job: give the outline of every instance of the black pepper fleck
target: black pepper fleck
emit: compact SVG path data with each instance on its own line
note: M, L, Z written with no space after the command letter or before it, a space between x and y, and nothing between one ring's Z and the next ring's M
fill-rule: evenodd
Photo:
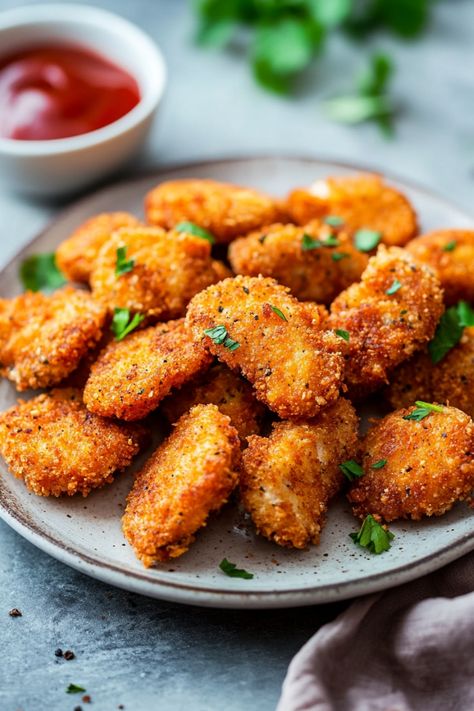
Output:
M70 650L66 650L63 655L66 660L71 660L75 659L75 654Z
M9 615L12 617L20 617L22 616L22 612L17 608L13 608L9 611Z

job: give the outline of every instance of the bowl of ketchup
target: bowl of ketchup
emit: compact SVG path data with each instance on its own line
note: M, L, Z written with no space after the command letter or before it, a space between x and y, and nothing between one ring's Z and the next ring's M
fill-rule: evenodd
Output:
M158 48L144 32L119 16L91 6L73 5L38 5L18 8L0 13L0 185L36 195L58 196L78 190L116 170L136 153L146 139L164 91L166 72L163 58Z

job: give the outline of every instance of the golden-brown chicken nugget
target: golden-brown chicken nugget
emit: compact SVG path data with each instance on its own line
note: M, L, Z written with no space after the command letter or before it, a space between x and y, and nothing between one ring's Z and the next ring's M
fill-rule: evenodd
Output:
M43 394L29 401L24 401L0 415L0 451L14 476L24 480L28 488L38 495L49 496L72 495L80 492L84 497L93 489L113 481L113 474L129 465L146 439L146 430L142 426L120 424L92 414L83 406L80 389L54 389L50 394Z
M204 376L189 383L176 392L171 394L161 405L161 409L171 423L175 423L184 413L189 411L195 404L215 404L223 414L229 416L232 424L237 430L241 439L245 440L247 436L258 433L265 410L264 406L256 400L252 388L249 383L222 364L215 364Z
M434 364L428 354L424 351L419 353L395 370L390 379L390 384L385 393L388 400L394 409L406 407L418 400L448 404L467 413L470 417L474 418L474 328L466 328L459 343L438 363Z
M342 218L347 229L354 232L360 229L369 229L380 233L383 244L403 246L415 236L418 230L416 213L407 198L397 190L385 184L381 176L374 174L359 174L350 176L329 177L318 181L308 188L295 190L290 193L287 203L288 211L294 221L303 225L316 218L321 218L330 215Z
M414 406L391 413L370 429L362 444L362 463L364 475L355 481L348 495L355 515L361 518L371 514L387 522L401 518L420 519L424 516L441 515L450 509L456 502L470 497L474 484L474 424L468 415L453 407L442 407L440 412L425 409L420 413L420 407ZM427 410L428 414L419 419Z
M388 374L399 364L407 359L433 337L439 319L443 311L442 291L437 278L426 266L416 262L405 250L396 247L386 248L381 245L376 256L371 258L360 282L352 285L338 296L332 305L328 326L347 332L349 353L346 368L346 379L351 396L360 397L388 382Z
M221 413L214 404L196 406L179 420L172 434L155 452L138 474L127 500L127 505L122 521L124 534L139 559L148 567L158 562L182 555L194 540L196 531L206 524L209 514L223 506L237 483L236 469L240 452L238 435L229 418Z
M236 237L249 232L267 224L278 221L282 215L281 205L274 199L258 191L212 180L187 179L163 182L146 195L145 207L147 220L151 224L171 229L181 222L189 221L211 232L217 242L227 243Z
M143 227L134 229L122 229L114 233L101 249L91 276L91 284L94 296L106 304L111 312L116 308L126 308L132 312L146 315L149 320L167 320L183 316L187 305L192 296L208 286L222 279L224 269L211 258L211 245L206 240L187 233L167 232L158 228ZM117 275L118 249L125 250L124 261L131 262L130 270Z
M50 295L29 292L10 300L0 301L0 373L15 383L17 389L21 391L31 388L41 388L57 384L74 371L83 357L100 340L106 315L106 309L88 293L71 287L65 287Z
M229 259L235 273L251 276L261 275L274 278L282 284L289 287L294 296L301 300L312 300L328 304L344 289L354 282L358 281L368 262L368 256L355 249L348 234L316 220L303 227L289 224L274 224L231 243L229 250Z
M137 218L127 212L112 212L99 214L89 219L81 225L65 240L59 246L56 252L56 261L59 268L68 279L75 282L88 283L99 252L104 243L108 240L114 231L123 227L138 227L141 223Z
M322 317L316 305L302 303L290 294L288 289L272 279L237 276L220 282L197 294L189 304L186 320L192 330L196 341L201 342L215 355L232 369L239 370L253 384L257 398L283 418L314 417L321 409L337 399L343 378L344 361L341 351L345 343L334 332L322 329Z
M452 229L445 229L420 236L410 242L407 246L407 250L418 260L430 266L438 276L445 293L445 300L449 305L461 300L465 300L469 302L474 302L474 230Z
M273 425L273 431L269 437L252 436L248 438L249 446L243 453L240 482L241 495L244 506L251 515L258 532L282 546L299 548L318 543L329 499L337 493L344 479L338 465L353 456L357 445L357 434L358 420L352 405L341 397L336 403L326 409L315 419L304 422L279 422Z
M115 417L126 420L136 420L141 419L154 410L173 387L178 388L209 367L212 359L200 343L193 342L192 335L186 328L183 319L155 326L133 333L120 342L112 342L102 352L93 366L84 390L84 402L90 411L105 417Z

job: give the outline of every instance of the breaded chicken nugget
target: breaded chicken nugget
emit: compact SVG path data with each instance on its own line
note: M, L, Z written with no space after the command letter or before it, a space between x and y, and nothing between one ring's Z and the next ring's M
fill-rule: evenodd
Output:
M293 190L288 196L287 209L293 221L303 225L315 218L321 218L333 214L343 219L347 229L354 232L365 228L380 232L382 240L385 244L403 246L417 234L417 219L415 211L407 198L395 189L385 184L381 176L374 174L362 174L350 176L329 177L324 180L318 180L309 188Z
M43 394L29 401L24 401L0 415L0 451L14 476L24 480L28 488L38 495L51 496L80 493L85 496L93 489L113 481L113 473L127 467L146 439L146 430L142 426L119 424L92 414L83 406L80 389L54 389L50 394Z
M430 266L438 276L445 293L445 300L449 305L461 300L465 300L469 302L474 302L474 230L454 229L444 229L420 236L413 240L407 245L407 249L417 260Z
M100 340L106 313L106 309L88 293L69 287L65 287L50 295L28 292L13 299L0 301L0 373L15 383L18 390L47 387L58 383L75 370L82 358Z
M56 252L56 261L59 268L70 281L88 283L100 249L115 230L124 227L138 227L141 223L137 218L127 212L112 212L99 214L91 218L81 225L65 240L60 244Z
M406 251L396 247L386 248L381 245L376 256L371 258L360 282L352 285L338 296L332 305L328 325L335 329L347 331L349 335L349 353L346 368L346 379L351 396L359 397L371 392L388 381L388 375L394 367L407 359L433 337L437 323L443 311L442 291L438 280L429 268L416 262Z
M193 342L191 333L186 330L183 319L155 326L133 333L120 342L112 342L102 352L93 366L84 390L84 401L89 411L107 417L115 417L126 420L137 420L143 418L157 407L159 402L167 395L173 387L179 387L207 368L213 360L201 344Z
M325 410L316 418L305 422L279 422L274 424L272 433L268 438L256 436L248 437L249 447L243 452L240 482L241 495L244 506L251 515L258 532L282 546L298 548L305 548L309 543L318 544L329 499L336 495L344 479L338 465L353 456L357 445L357 417L352 406L347 400L341 398Z
M394 409L410 406L416 400L448 404L465 412L474 419L474 328L466 328L458 345L448 352L441 362L434 364L426 352L419 353L395 370L390 379L390 383L385 394L389 402Z
M114 233L101 249L91 276L91 284L94 296L106 304L111 312L116 308L125 308L134 313L141 313L153 320L167 320L183 316L187 305L192 296L211 284L220 280L225 272L223 267L211 259L211 246L207 240L186 233L166 232L158 228L143 227L134 229L122 229ZM132 263L131 269L117 276L117 252L120 248L125 250L125 259Z
M261 275L274 278L282 284L289 287L294 296L302 300L313 300L328 304L344 289L354 282L358 281L368 262L368 256L355 249L348 234L340 231L336 233L330 226L316 220L303 227L287 224L275 224L232 242L229 249L229 259L234 272L250 276Z
M282 210L277 201L266 195L254 190L212 180L185 179L161 183L146 196L145 204L146 216L149 223L169 229L184 221L190 221L211 232L217 242L229 242L236 237L281 219Z
M171 395L162 403L161 410L170 422L174 423L194 405L211 403L217 405L220 411L229 417L233 425L237 430L242 441L248 436L259 432L265 409L263 405L257 401L249 383L223 365L217 363L202 377L195 380Z
M223 506L237 483L236 469L240 452L238 436L228 417L222 414L214 404L196 406L179 420L172 434L155 452L138 474L127 500L127 505L122 521L124 534L139 559L148 567L155 563L182 555L194 540L196 531L206 524L209 514Z
M257 398L283 418L314 417L321 409L337 399L343 378L344 359L340 352L345 342L331 331L326 331L321 327L322 317L316 305L302 303L289 294L289 290L272 279L237 276L220 282L196 295L189 304L186 320L192 330L196 341L201 342L215 355L232 369L239 370L253 384Z
M406 418L415 417L420 408L410 407L392 413L381 420L367 434L362 444L364 476L356 480L348 495L355 515L363 519L369 513L387 522L401 518L420 519L424 516L441 515L450 509L456 501L468 499L474 486L474 424L468 415L453 407L443 407L441 412L431 411L420 420Z

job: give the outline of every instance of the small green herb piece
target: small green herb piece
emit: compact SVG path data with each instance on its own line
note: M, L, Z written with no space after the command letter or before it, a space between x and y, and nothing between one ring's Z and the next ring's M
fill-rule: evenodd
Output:
M116 254L116 265L115 272L116 276L120 276L133 270L133 268L135 263L133 259L127 260L126 258L127 246L117 247Z
M358 229L354 236L354 242L357 249L362 252L369 252L377 247L383 235L378 231L363 228L365 229Z
M333 252L331 255L332 260L336 262L340 261L345 258L349 257L349 254L341 252Z
M179 232L184 232L201 238L206 240L212 244L214 244L216 240L213 234L207 230L192 222L188 221L183 221L175 225L174 229Z
M460 301L457 305L457 311L460 325L463 327L474 327L474 311L469 304L465 301Z
M360 529L357 533L353 533L349 534L353 541L360 546L366 548L370 552L374 554L379 554L389 550L391 546L391 542L394 538L394 534L377 522L370 513L364 520Z
M337 335L346 341L349 342L350 338L350 334L348 331L341 329L335 329L335 331L336 335Z
M386 291L385 293L388 295L392 295L396 293L402 286L402 284L396 279L395 278L393 282L391 285Z
M446 252L450 252L454 250L455 249L457 245L457 241L456 240L452 240L445 244L442 248L442 250Z
M329 215L324 218L324 223L329 225L333 227L338 227L344 225L344 221L341 217L334 215Z
M62 286L66 283L66 279L57 267L55 253L42 253L27 257L21 264L19 275L24 288L34 292L41 291L52 291Z
M434 364L438 364L455 345L460 341L464 327L474 325L474 312L467 302L461 301L458 304L447 309L442 316L438 324L434 337L428 345L428 351L431 359Z
M432 412L443 412L443 407L422 401L415 401L417 408L407 415L403 417L404 420L408 420L421 421L426 417Z
M329 237L324 240L312 237L308 234L304 232L302 239L301 245L303 251L307 251L324 247L335 247L340 245L339 241L334 235L330 235Z
M240 347L239 343L228 336L227 330L225 326L221 325L204 330L204 334L210 337L213 342L217 345L224 345L228 350L233 351Z
M285 321L289 321L288 320L281 310L278 308L270 304L270 307L275 314L281 319Z
M379 460L372 465L371 464L371 469L375 469L375 470L383 468L386 465L387 461L386 459L382 459L380 460Z
M364 471L362 467L356 461L352 460L347 460L339 465L340 469L346 478L351 482L358 478L362 477L364 475Z
M253 574L248 572L244 569L240 569L236 567L236 564L230 562L225 558L220 562L219 567L224 573L230 577L240 578L247 579L251 579L255 576Z
M70 683L66 690L66 693L71 694L73 694L82 693L86 691L86 689L78 685L71 683Z
M121 341L139 325L144 320L145 316L141 314L135 313L132 318L131 318L129 309L123 308L115 308L112 322L111 329L114 334L116 341Z

